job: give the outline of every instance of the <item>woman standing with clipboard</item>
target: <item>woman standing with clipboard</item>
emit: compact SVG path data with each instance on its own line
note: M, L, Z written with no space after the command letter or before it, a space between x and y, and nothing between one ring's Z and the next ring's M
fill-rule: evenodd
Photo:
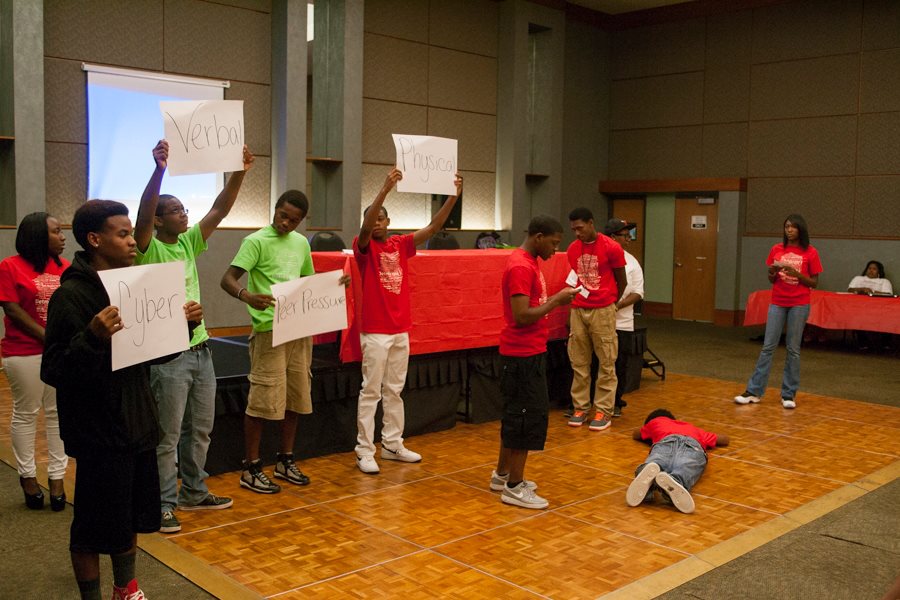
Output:
M807 224L802 216L793 213L785 219L783 226L783 241L773 246L766 261L769 281L773 284L772 299L768 312L763 346L754 371L749 380L745 391L733 399L738 404L759 403L766 389L774 352L778 345L782 331L786 326L786 343L787 355L781 389L782 407L793 410L796 406L795 398L800 378L800 349L804 327L809 316L811 289L816 287L822 267L817 250L810 244Z

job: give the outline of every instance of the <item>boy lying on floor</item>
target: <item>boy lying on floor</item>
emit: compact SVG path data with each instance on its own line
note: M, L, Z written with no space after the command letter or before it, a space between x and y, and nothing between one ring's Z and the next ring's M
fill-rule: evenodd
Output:
M651 442L652 446L647 459L636 469L635 476L626 493L626 500L629 506L637 506L644 502L653 501L653 489L658 489L664 498L669 500L682 513L694 512L694 502L689 491L702 475L707 463L706 449L730 444L728 436L705 431L687 422L675 420L674 414L663 408L653 411L648 415L642 428L634 431L633 438L639 441Z

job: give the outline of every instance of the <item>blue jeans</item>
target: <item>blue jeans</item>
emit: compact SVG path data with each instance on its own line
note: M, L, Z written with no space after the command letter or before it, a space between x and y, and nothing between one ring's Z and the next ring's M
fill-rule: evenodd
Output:
M707 456L701 445L692 437L676 434L671 434L654 444L645 462L636 469L635 475L639 474L648 463L656 463L660 468L661 472L667 473L688 491L693 487L704 471L707 463ZM653 485L647 492L646 500L652 497Z
M157 448L157 460L160 482L162 511L171 510L177 505L196 505L210 494L205 481L208 476L205 466L215 415L215 398L216 386L215 373L209 348L203 348L197 351L184 351L175 359L167 363L151 367L151 384L158 406L161 440ZM182 480L181 490L177 490L177 478L180 469Z
M782 330L786 327L786 342L787 356L782 380L781 397L790 400L794 400L800 381L800 348L804 329L810 310L809 304L790 307L782 307L771 304L768 313L763 346L758 359L755 370L750 378L746 390L755 396L762 397L767 386L773 355L779 343Z

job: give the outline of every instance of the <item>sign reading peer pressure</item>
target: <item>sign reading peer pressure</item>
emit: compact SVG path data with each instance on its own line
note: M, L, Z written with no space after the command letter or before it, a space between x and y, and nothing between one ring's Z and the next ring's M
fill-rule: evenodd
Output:
M458 140L428 136L392 134L396 152L396 166L403 174L403 179L397 183L397 191L404 192L438 194L451 196L457 194L454 182L458 167Z
M241 171L243 167L244 126L243 101L229 100L208 100L204 101L164 101L159 103L164 123L165 137L169 142L168 172L173 175L182 175Z
M345 286L339 282L343 274L340 269L272 285L271 294L276 299L275 312L273 320L273 347L290 341L322 333L346 329L348 324Z
M112 306L118 307L124 327L112 335L111 344L113 371L156 358L183 351L188 349L190 340L184 306L186 302L185 283L185 263L180 261L167 263L144 265L97 271Z

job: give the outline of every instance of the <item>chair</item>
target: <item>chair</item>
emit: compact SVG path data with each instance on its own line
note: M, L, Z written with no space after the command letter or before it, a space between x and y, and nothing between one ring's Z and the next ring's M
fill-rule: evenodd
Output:
M475 241L475 249L483 249L496 248L502 243L500 234L495 231L489 232L486 231L479 233Z
M426 244L426 249L433 250L447 250L460 249L460 245L456 237L450 233L445 231L438 231Z
M310 247L312 251L341 251L347 247L341 237L332 232L326 231L319 231L314 234L310 241Z

